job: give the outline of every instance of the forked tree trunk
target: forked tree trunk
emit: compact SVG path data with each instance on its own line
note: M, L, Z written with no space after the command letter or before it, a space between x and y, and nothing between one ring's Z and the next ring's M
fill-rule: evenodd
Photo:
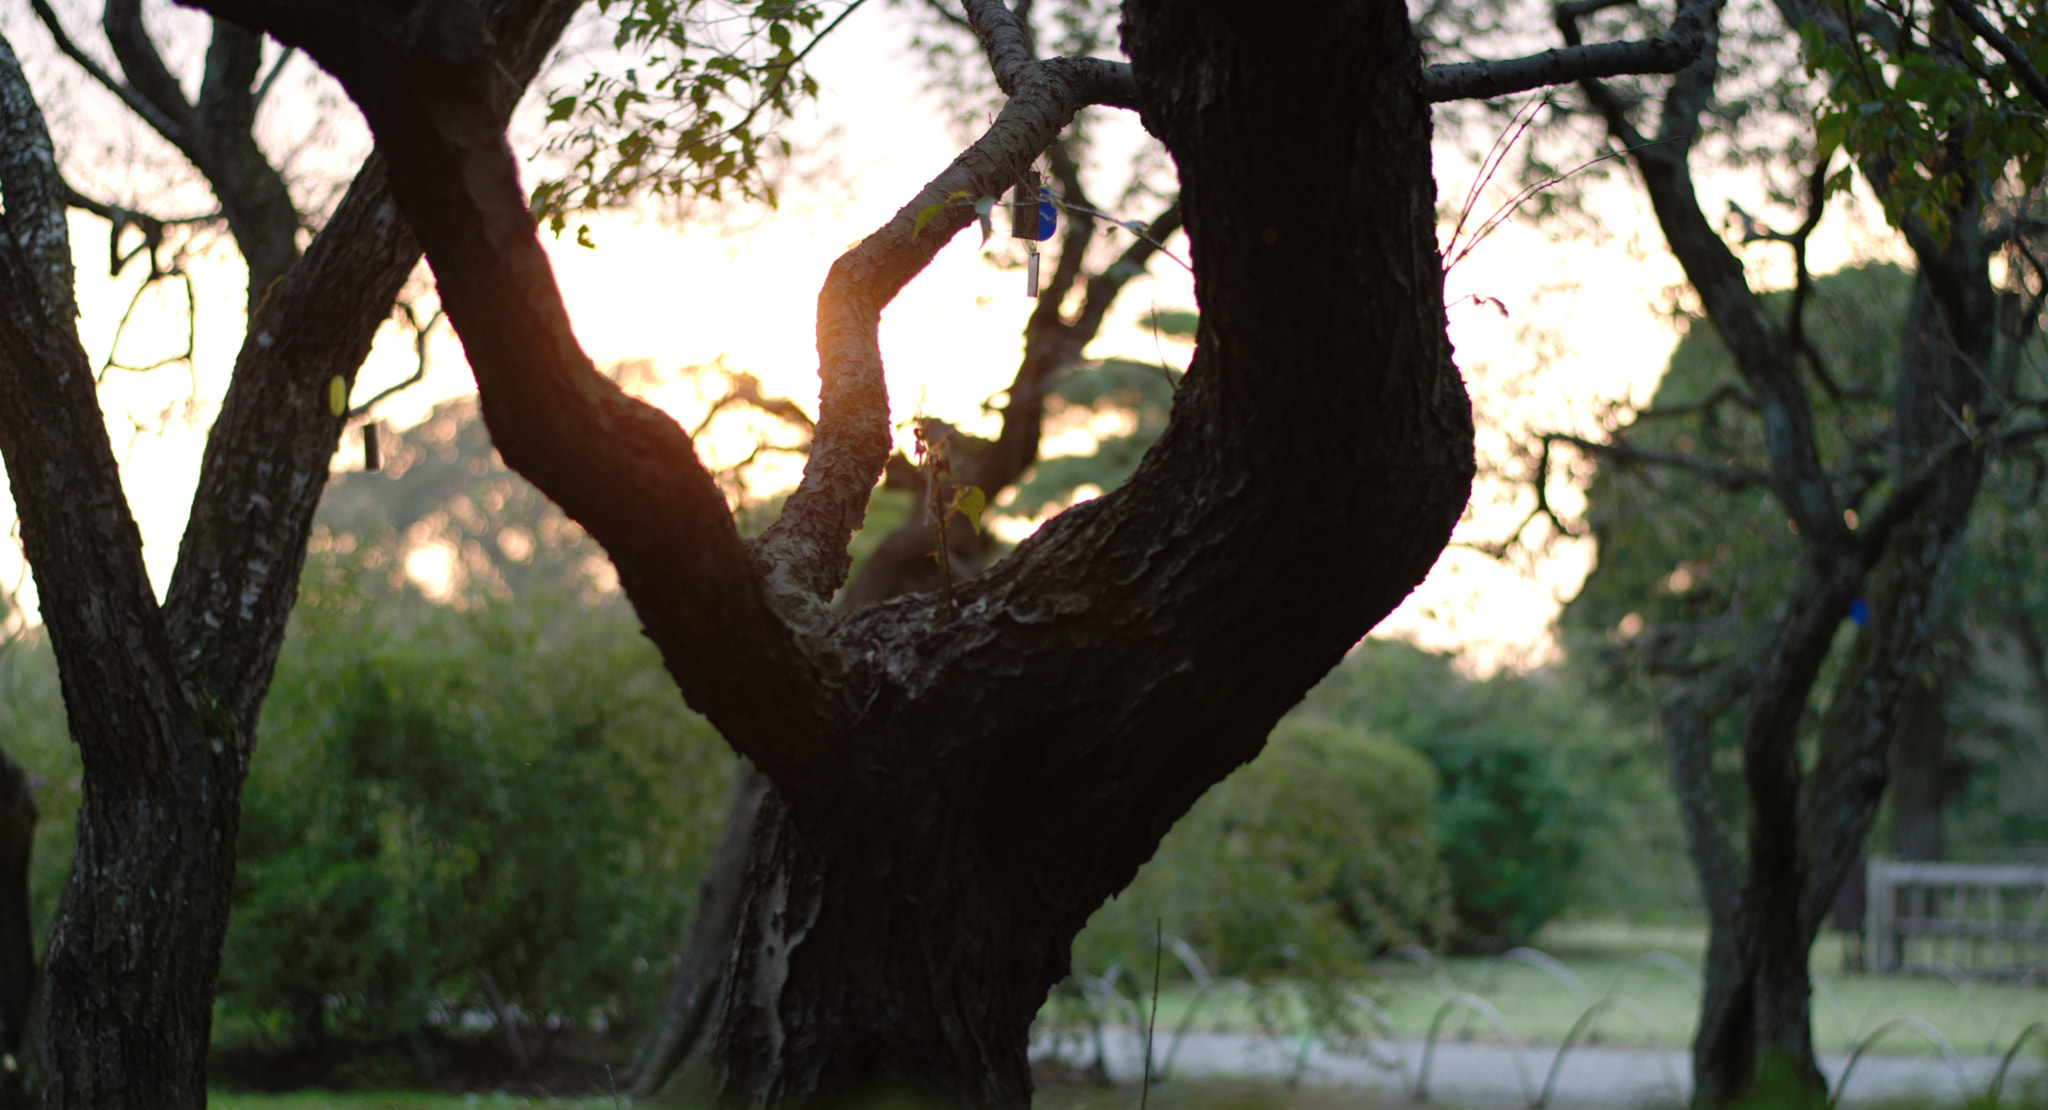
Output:
M949 642L953 625L919 597L881 604L928 628L922 672L889 684L831 746L891 756L829 807L772 793L760 815L715 1052L720 1103L734 1107L842 1106L904 1094L940 1106L1021 1108L1029 1105L1028 1032L1051 987L1068 974L1071 941L1099 904L1127 884L1167 830L1208 787L1255 754L1280 713L1411 587L1400 578L1426 569L1464 492L1464 404L1432 369L1442 315L1426 295L1426 322L1389 313L1376 351L1303 339L1294 356L1233 345L1273 325L1395 304L1402 284L1437 281L1428 176L1399 169L1427 154L1428 110L1415 93L1416 50L1400 4L1331 4L1302 27L1271 15L1130 2L1124 32L1145 103L1144 120L1176 156L1204 323L1170 429L1129 483L1108 499L1072 510L1007 561L956 589L961 611L1015 624L1021 644ZM1048 657L1029 630L1061 609L1090 626ZM1305 234L1353 235L1354 253L1290 255ZM1096 596L1086 580L1116 564L1126 591ZM1383 397L1384 434L1351 402ZM1376 519L1348 498L1369 488L1385 512ZM1326 193L1334 164L1354 165L1346 185ZM1370 150L1384 177L1351 163ZM1153 764L1141 754L1179 749L1177 758ZM1326 64L1364 76L1331 82ZM1371 289L1346 305L1337 286ZM1318 205L1347 191L1358 207ZM1422 487L1397 493L1410 466ZM1348 458L1339 442L1376 445ZM1279 110L1303 96L1315 111ZM1431 521L1420 537L1401 520Z
M491 438L505 459L597 538L683 695L776 785L753 841L741 935L716 1045L721 1097L730 1105L841 1106L878 1091L907 1090L937 1106L1028 1106L1027 1030L1087 916L1129 880L1200 794L1258 753L1271 726L1427 575L1466 505L1473 470L1471 413L1446 338L1426 95L1416 39L1398 0L1340 0L1272 12L1231 5L1129 0L1123 14L1130 69L1082 58L1027 62L1012 26L989 34L991 61L1011 98L986 135L835 265L819 301L822 398L815 449L776 526L746 545L686 432L598 376L576 341L530 219L502 127L478 109L495 81L461 0L428 0L402 22L380 9L262 0L204 0L311 51L363 107L476 375ZM1004 192L1085 103L1136 103L1177 161L1202 323L1165 433L1122 488L1060 515L987 572L956 586L950 608L919 596L872 604L834 621L824 606L846 575L845 547L890 450L875 328L882 308L974 214L946 198ZM979 2L977 21L1015 17Z
M1810 951L1835 896L1862 851L1889 779L1892 740L1928 667L1930 656L1948 623L1968 519L1984 473L1982 456L1951 449L1945 414L1980 405L1995 343L1993 300L1982 239L1959 232L1942 250L1922 253L1894 391L1894 421L1903 467L1927 466L1927 485L1859 585L1870 606L1821 722L1818 759L1803 774L1795 764L1774 767L1764 745L1745 745L1745 772L1751 804L1747 867L1734 868L1709 809L1695 799L1705 781L1696 762L1688 770L1674 745L1674 774L1684 806L1688 838L1711 904L1710 936L1699 1031L1694 1044L1695 1108L1713 1110L1732 1104L1759 1083L1780 1085L1790 1096L1821 1104L1828 1093L1812 1046ZM1782 654L1770 658L1779 673L1816 668L1819 658L1794 659ZM1760 693L1751 695L1748 728L1773 712ZM1791 687L1801 706L1810 695L1811 679ZM1795 750L1788 734L1774 754L1789 760ZM1831 642L1817 639L1813 647L1825 653Z

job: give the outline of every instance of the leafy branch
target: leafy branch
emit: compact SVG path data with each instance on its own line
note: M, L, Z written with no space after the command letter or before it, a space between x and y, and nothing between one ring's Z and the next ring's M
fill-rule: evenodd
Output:
M799 102L816 96L819 84L804 68L807 58L866 0L847 0L828 21L828 3L763 1L750 5L731 0L600 0L599 11L617 22L612 46L643 59L622 73L592 72L579 88L553 92L547 123L568 126L553 133L543 149L572 158L569 169L534 188L529 209L559 236L573 213L626 204L643 194L682 199L724 200L730 193L772 205L777 201L765 159L789 156L790 143L771 134L775 124L791 116ZM591 245L586 224L577 229L578 242Z

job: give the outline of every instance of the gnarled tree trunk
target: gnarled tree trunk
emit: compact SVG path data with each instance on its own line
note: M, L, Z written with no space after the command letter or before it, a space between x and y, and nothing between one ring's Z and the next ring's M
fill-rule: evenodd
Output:
M1103 899L1126 885L1172 823L1210 786L1259 752L1270 726L1426 575L1465 505L1473 469L1471 415L1445 336L1423 71L1403 4L1386 0L1300 5L1289 13L1135 0L1125 8L1130 69L1097 59L1030 60L1007 8L978 0L969 7L1010 101L982 139L835 266L818 304L823 403L805 479L759 542L743 544L717 487L680 427L597 376L575 340L534 233L503 131L480 110L496 83L461 0L426 0L407 18L296 0L206 0L313 52L363 106L477 376L485 418L501 454L606 547L627 594L685 696L776 786L753 841L741 935L717 1043L721 1098L734 1105L835 1105L878 1090L905 1089L944 1105L1023 1107L1030 1097L1025 1034L1048 988L1066 973L1068 943ZM846 576L846 548L889 454L888 418L876 330L882 308L974 214L948 197L999 195L1048 144L1082 103L1137 104L1178 162L1201 316L1197 350L1164 435L1124 487L1063 514L940 606L929 595L894 599L830 620L824 606Z

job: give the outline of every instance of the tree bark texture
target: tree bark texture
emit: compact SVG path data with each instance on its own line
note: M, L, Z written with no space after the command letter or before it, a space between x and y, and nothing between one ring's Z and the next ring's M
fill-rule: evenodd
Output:
M1103 899L1125 886L1171 824L1212 784L1257 754L1272 723L1427 574L1466 502L1473 467L1471 412L1446 342L1421 59L1402 5L1385 0L1298 5L1284 16L1225 7L1131 3L1125 33L1143 119L1176 157L1202 315L1197 350L1164 436L1123 488L1062 514L985 573L956 586L950 610L921 595L876 603L832 621L823 608L845 576L844 546L886 461L888 417L874 330L882 308L974 214L947 197L1000 195L1082 104L1129 95L1119 67L1082 58L1026 64L991 130L836 268L819 303L824 403L805 481L760 545L745 545L682 429L601 378L576 343L532 227L500 127L480 109L495 82L464 4L426 0L396 20L294 0L208 0L209 6L305 47L349 88L388 156L395 197L418 233L479 383L486 421L503 456L607 547L628 596L686 698L774 783L754 839L738 948L716 1042L722 1100L733 1105L835 1105L893 1089L952 1106L1027 1106L1026 1034L1048 988L1066 974L1068 942Z
M948 504L955 489L974 485L991 501L1021 478L1037 460L1047 396L1060 380L1075 369L1121 290L1181 227L1178 204L1169 205L1138 240L1098 274L1084 271L1097 226L1078 165L1064 145L1056 142L1047 153L1070 210L1056 263L1024 329L1025 351L1007 390L1000 431L993 441L957 435L948 488L930 492L922 470L900 454L887 463L885 485L910 492L918 503ZM711 869L705 879L666 1005L631 1069L633 1092L639 1097L652 1097L712 1040L712 1016L721 1006L726 983L723 971L739 929L741 891L767 780L749 764L744 768ZM834 607L843 614L870 603L915 593L935 593L947 587L934 554L940 539L936 520L921 510L883 540L840 593ZM987 534L957 522L945 534L954 582L984 570L997 545ZM1076 306L1070 315L1065 307L1071 294Z
M296 260L294 217L289 257L251 256L252 275L279 264L290 269L263 287L223 410L208 440L198 495L165 604L157 606L94 391L94 376L76 334L62 206L29 202L62 194L42 119L9 53L0 67L0 103L9 137L0 170L11 242L0 261L0 440L84 772L74 868L51 933L26 1080L43 1106L203 1106L212 1002L233 887L240 789L252 752L256 721L294 597L310 523L343 422L326 407L329 379L349 381L418 255L372 160L304 259ZM248 83L260 42L250 30L218 24L200 102L182 124L209 131L219 150L255 151L225 132L254 114ZM506 70L528 80L574 8L561 0L509 0L492 13L507 42ZM142 35L136 4L110 3L107 29L132 85L168 105L179 93ZM196 153L233 219L232 186Z

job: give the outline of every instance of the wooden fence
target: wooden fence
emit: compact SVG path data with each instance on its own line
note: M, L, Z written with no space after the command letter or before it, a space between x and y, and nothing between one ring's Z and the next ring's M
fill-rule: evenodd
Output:
M1871 971L1880 973L1901 970L2002 978L2048 978L2048 864L1977 864L1900 861L1873 856L1866 865L1865 949Z

